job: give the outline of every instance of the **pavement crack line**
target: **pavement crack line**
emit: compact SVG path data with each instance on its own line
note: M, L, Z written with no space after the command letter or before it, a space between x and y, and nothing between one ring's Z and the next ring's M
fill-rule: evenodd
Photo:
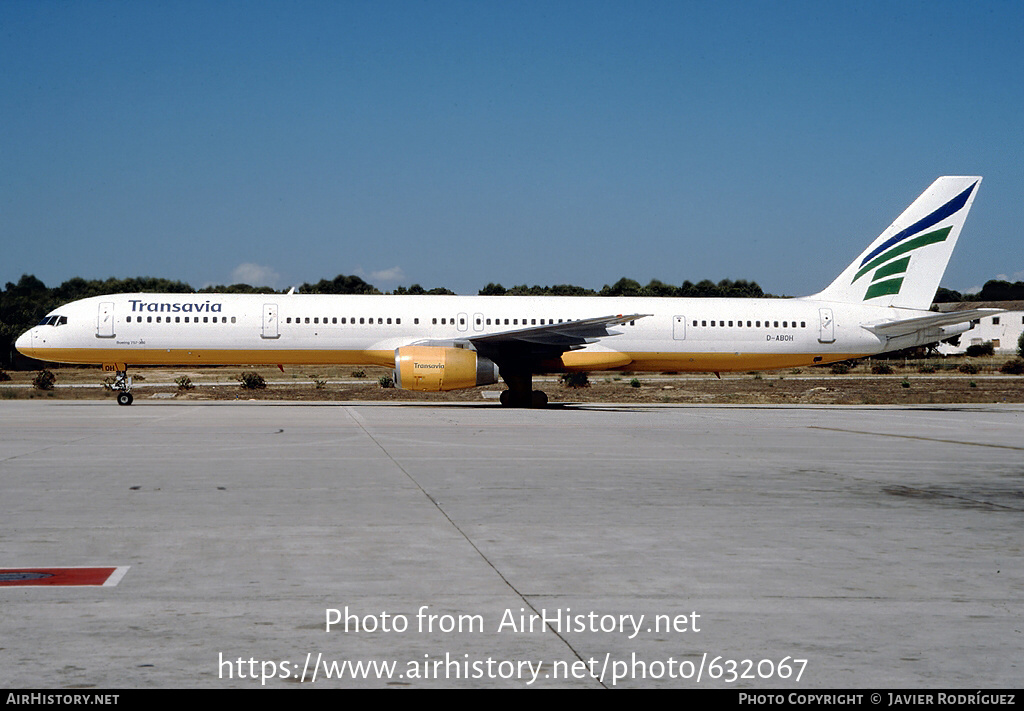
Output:
M396 460L373 434L369 431L366 421L348 405L342 408L366 435L381 451L412 483L431 503L437 510L511 591L521 600L523 604L539 617L541 613L530 601L501 571L470 537L452 518L439 503L414 477L400 462ZM566 638L561 632L555 630L547 628L561 641L580 662L586 663L582 655ZM603 688L608 688L599 677L590 677Z
M976 446L1024 451L1024 447L1018 446L977 442L966 441L920 436L916 435L910 435L864 431L841 428L828 427L813 425L809 425L808 429L815 429L847 433L859 434L873 436L888 437L928 441L950 444Z

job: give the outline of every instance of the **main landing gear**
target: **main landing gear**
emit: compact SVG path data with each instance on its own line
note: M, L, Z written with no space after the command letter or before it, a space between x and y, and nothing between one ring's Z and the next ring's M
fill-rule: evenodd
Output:
M500 397L501 404L506 407L525 408L543 408L547 406L548 399L545 393L539 390L532 390L532 376L531 372L507 374L502 371L501 375L510 389L501 392Z
M127 374L127 370L117 370L114 382L111 386L111 389L118 392L116 398L119 405L124 406L132 405L133 400L133 396L131 392L132 379Z

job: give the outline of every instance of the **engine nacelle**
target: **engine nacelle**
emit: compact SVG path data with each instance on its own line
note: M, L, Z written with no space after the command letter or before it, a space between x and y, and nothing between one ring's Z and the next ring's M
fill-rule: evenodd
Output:
M472 350L452 347L418 346L405 346L395 350L395 387L419 391L446 391L496 383L498 379L498 367L494 362Z

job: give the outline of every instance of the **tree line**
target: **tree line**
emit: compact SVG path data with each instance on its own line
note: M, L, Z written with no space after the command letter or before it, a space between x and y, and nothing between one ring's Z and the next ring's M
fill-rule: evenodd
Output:
M1024 281L1011 282L1004 280L989 280L978 293L962 293L939 287L933 303L966 302L1007 301L1017 301L1024 300Z

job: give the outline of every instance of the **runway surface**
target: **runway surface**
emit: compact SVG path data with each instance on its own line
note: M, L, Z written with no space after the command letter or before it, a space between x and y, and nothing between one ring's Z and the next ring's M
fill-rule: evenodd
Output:
M570 405L542 411L509 411L496 405L197 403L141 401L126 409L105 401L0 402L0 567L130 566L116 585L104 587L0 587L0 685L11 688L466 686L471 687L999 688L1019 686L1024 646L1024 406L815 407Z

